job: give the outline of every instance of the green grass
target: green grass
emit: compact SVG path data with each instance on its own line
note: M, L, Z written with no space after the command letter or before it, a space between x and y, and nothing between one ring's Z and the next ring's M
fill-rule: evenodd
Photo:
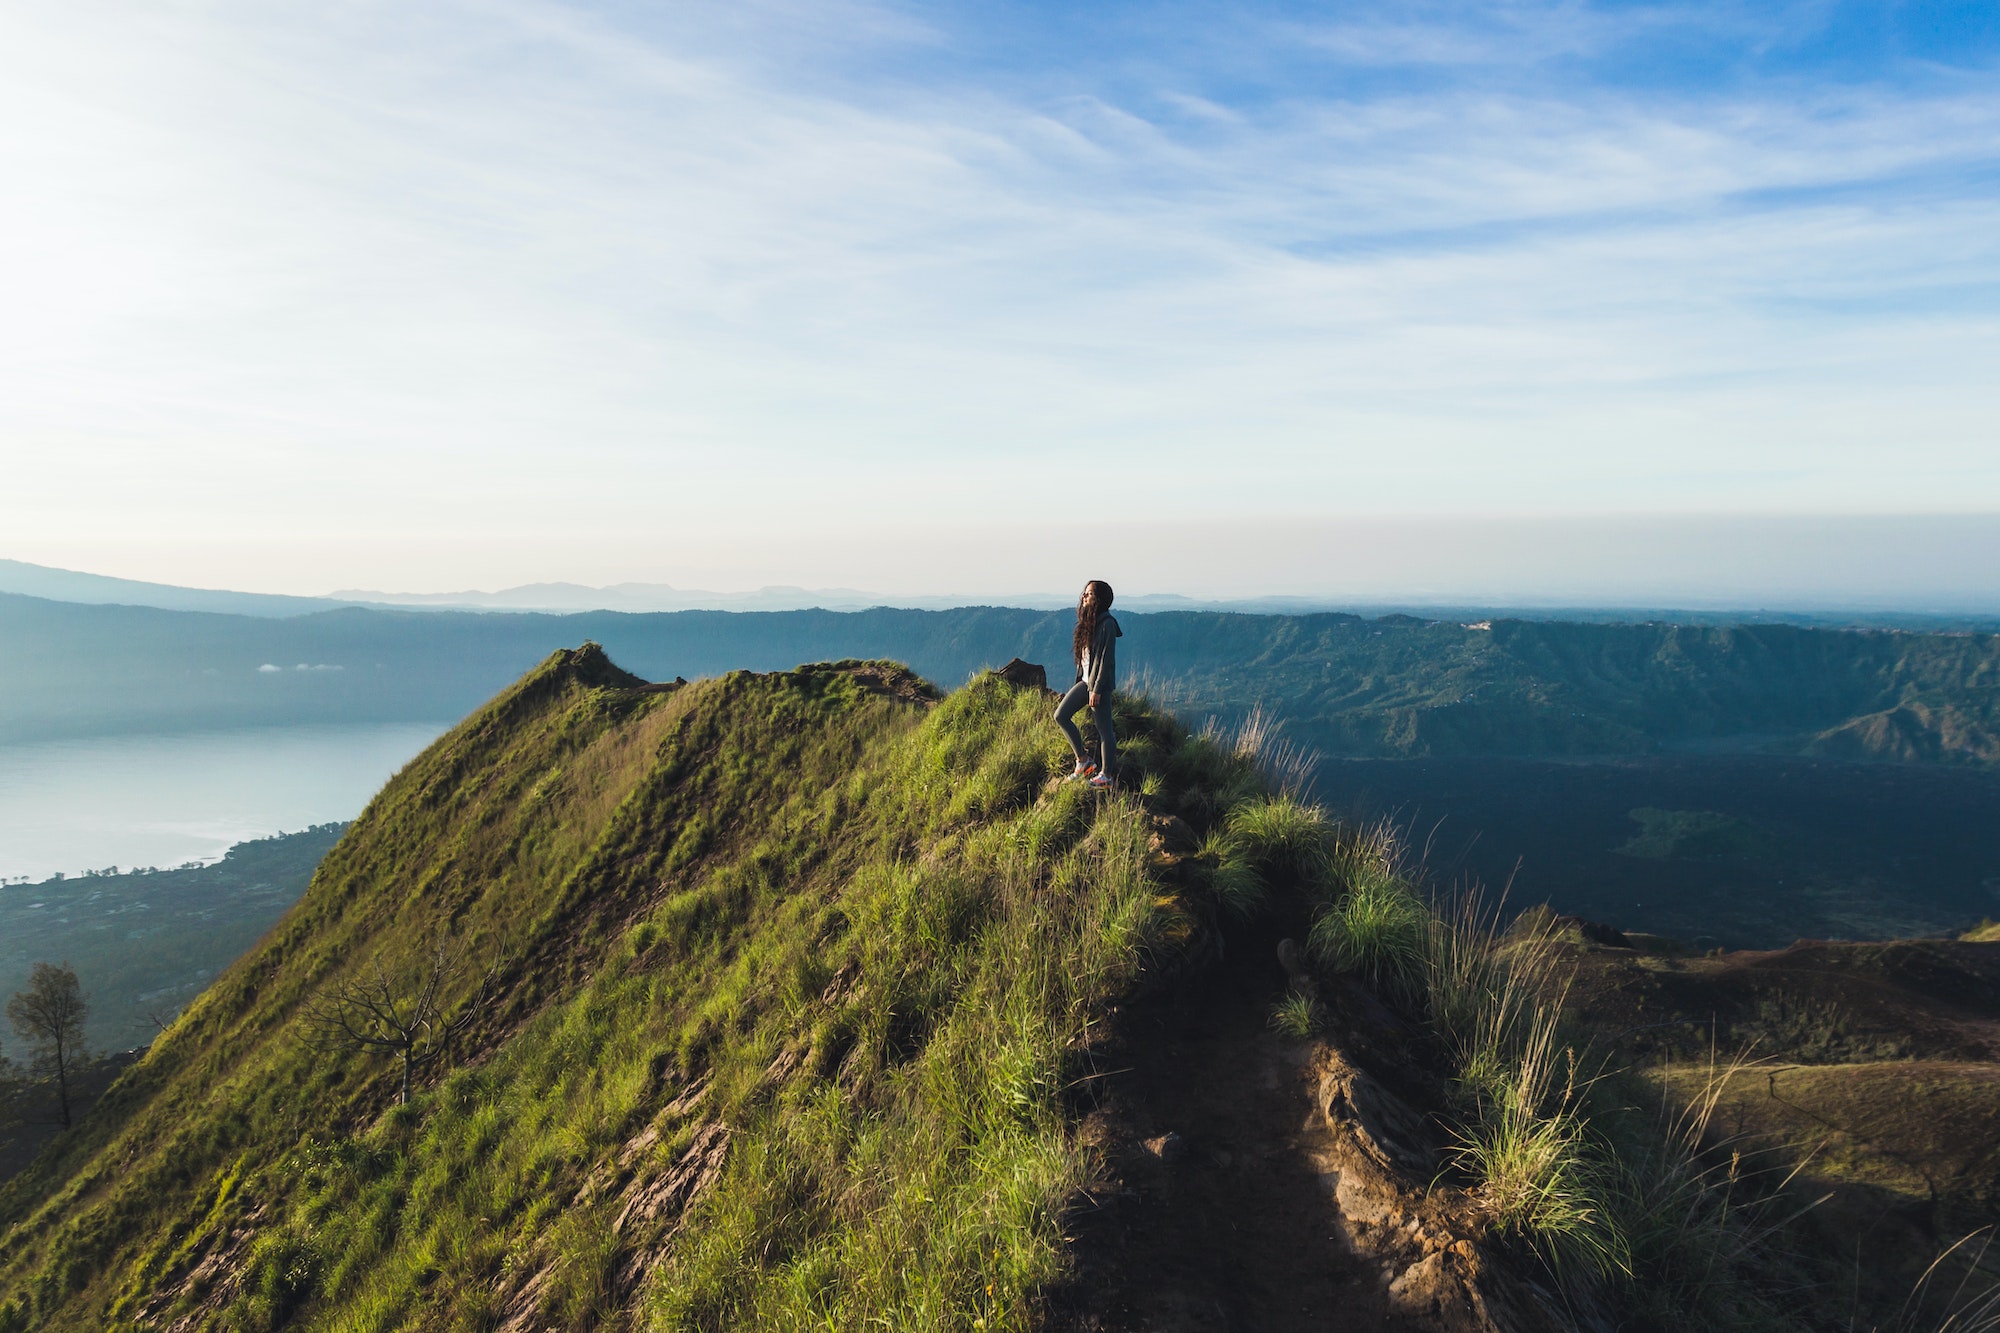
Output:
M1324 1029L1326 1017L1324 1008L1315 997L1292 990L1272 1008L1269 1024L1272 1029L1287 1037L1302 1040L1318 1035Z
M1712 811L1684 811L1642 807L1629 811L1629 818L1640 826L1639 831L1617 849L1618 854L1641 859L1664 860L1697 858L1710 859L1746 859L1768 854L1768 839L1753 826L1738 817Z
M1324 811L1287 794L1243 801L1232 809L1225 824L1233 844L1264 877L1285 877L1304 883L1317 883L1327 874L1332 826Z
M1327 895L1318 910L1307 944L1314 957L1334 970L1359 974L1384 993L1412 998L1424 987L1434 920L1429 907L1402 873L1399 848L1389 828L1380 826L1347 832L1332 842L1325 855Z
M1341 830L1330 843L1331 889L1317 908L1311 953L1328 967L1361 975L1426 1028L1450 1080L1451 1174L1485 1208L1495 1234L1518 1242L1545 1264L1557 1286L1580 1308L1609 1305L1639 1326L1745 1331L1799 1326L1767 1293L1782 1282L1783 1169L1771 1157L1720 1137L1712 1120L1718 1097L1739 1066L1727 1066L1683 1099L1662 1098L1658 1086L1616 1067L1568 1021L1568 955L1551 912L1526 911L1509 924L1474 894L1435 901L1422 893L1392 830Z
M1051 782L1066 754L1038 696L979 681L930 708L870 694L846 671L737 675L649 692L597 655L554 657L399 773L334 850L295 910L183 1015L85 1126L0 1192L0 1329L124 1329L190 1316L204 1329L490 1329L526 1292L556 1328L1032 1328L1043 1292L1067 1273L1061 1216L1090 1166L1068 1132L1078 1055L1105 1010L1227 903L1222 886L1178 888L1155 879L1141 797ZM309 1048L302 1009L325 983L365 967L414 968L427 938L448 927L473 963L446 1006L468 1021L466 1064L425 1069L410 1106L394 1107L394 1062ZM1223 839L1231 865L1293 865L1297 812L1231 813L1258 784L1249 758L1191 735L1140 699L1119 700L1133 788ZM634 1186L664 1178L725 1132L719 1168L687 1210L617 1226ZM490 1000L472 1010L479 972L491 966Z
M1137 695L1116 700L1128 781L1112 794L1057 780L1070 761L1041 696L982 679L940 700L889 664L851 664L901 697L872 693L855 670L819 667L649 690L591 650L555 655L395 777L332 851L297 907L182 1015L86 1122L0 1191L0 1332L187 1326L215 1330L489 1330L516 1313L560 1329L1030 1329L1051 1286L1071 1276L1063 1217L1095 1166L1073 1132L1084 1053L1113 1007L1174 967L1206 927L1271 913L1310 912L1309 953L1321 966L1358 975L1415 1023L1411 1054L1443 1075L1456 1147L1447 1176L1569 1294L1665 1327L1785 1328L1759 1280L1772 1228L1742 1157L1711 1132L1715 1095L1675 1103L1613 1071L1569 1027L1561 943L1533 913L1509 930L1475 900L1432 901L1388 828L1344 829L1304 797L1297 758L1266 724L1192 733ZM309 1045L305 1010L330 982L376 967L407 973L441 932L465 944L467 963L444 1007L464 1028L459 1064L426 1066L409 1106L396 1106L394 1062ZM1331 1024L1307 992L1277 1004L1271 1025L1302 1040ZM1183 862L1155 851L1156 816L1186 819L1198 846Z

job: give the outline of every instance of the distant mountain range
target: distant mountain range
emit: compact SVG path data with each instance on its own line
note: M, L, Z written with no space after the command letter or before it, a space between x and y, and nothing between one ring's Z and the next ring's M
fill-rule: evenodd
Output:
M1430 619L1398 613L1368 619L1351 614L1267 615L1209 611L1126 611L1119 659L1128 677L1192 716L1239 717L1258 708L1284 721L1290 738L1331 755L1402 757L1459 755L1629 755L1694 748L1984 765L2000 763L2000 635L1833 630L1781 625L1708 626ZM0 741L252 725L455 719L557 647L599 641L620 665L654 681L850 658L896 658L947 688L1014 656L1048 665L1052 682L1066 683L1071 612L1025 608L519 613L345 607L280 618L114 605L87 605L0 594Z
M420 608L430 610L541 612L617 611L639 613L691 610L772 611L817 609L857 611L886 605L909 609L942 609L991 604L1048 610L1075 604L1075 596L1043 592L983 598L948 594L900 596L853 589L769 586L750 591L719 592L632 581L598 588L568 582L545 582L500 589L426 593L342 590L323 596L297 596L190 588L93 574L0 559L0 592L82 604L134 606L280 618L355 606ZM1123 600L1130 609L1188 609L1218 607L1270 610L1325 609L1324 600L1281 597L1222 603L1168 594L1143 594Z
M109 604L280 618L357 606L488 612L666 612L690 610L754 611L906 609L935 610L994 606L1050 611L1074 605L1075 595L1043 591L1001 595L891 594L844 588L811 588L783 585L738 592L719 592L631 581L602 587L563 582L543 582L489 591L410 593L347 589L316 597L200 589L111 577L0 559L0 592L91 605ZM2000 629L2000 617L1915 611L1591 606L1557 604L1470 605L1442 602L1369 602L1299 595L1203 598L1171 593L1126 593L1119 598L1120 610L1138 612L1211 610L1286 616L1342 611L1371 615L1414 614L1428 620L1466 622L1502 618L1571 620L1586 623L1670 622L1685 625L1788 624L1805 626L1926 630Z
M118 578L43 566L0 558L0 592L78 604L142 606L168 610L199 611L262 617L288 617L328 610L347 604L337 599L185 588L171 585Z

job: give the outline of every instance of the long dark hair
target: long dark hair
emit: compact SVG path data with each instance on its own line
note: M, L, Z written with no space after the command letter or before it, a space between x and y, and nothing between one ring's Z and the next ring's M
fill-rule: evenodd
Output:
M1086 653L1092 645L1100 618L1112 605L1114 593L1111 585L1101 580L1091 580L1086 585L1079 600L1076 625L1073 636L1073 657L1076 665L1081 668Z

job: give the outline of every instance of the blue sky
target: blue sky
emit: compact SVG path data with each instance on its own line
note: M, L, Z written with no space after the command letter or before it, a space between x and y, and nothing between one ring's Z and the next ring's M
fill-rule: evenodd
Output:
M1157 591L1842 597L1801 546L1720 588L1710 565L1664 558L1711 517L2000 513L2000 6L1965 4L805 4L70 4L0 13L0 349L11 385L0 399L0 555L136 577L304 592L346 585L417 591L554 579L994 592L1074 584L1079 563ZM1960 538L1908 523L1868 528L1911 597L1964 556ZM1595 532L1591 550L1490 537L1506 526ZM1355 562L1355 535L1426 560Z

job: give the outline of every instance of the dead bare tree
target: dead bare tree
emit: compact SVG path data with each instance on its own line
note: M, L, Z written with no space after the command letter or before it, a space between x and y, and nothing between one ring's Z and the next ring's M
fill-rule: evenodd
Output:
M367 976L337 981L304 1006L310 1043L329 1049L391 1051L402 1058L400 1104L409 1102L414 1068L462 1026L463 1019L448 1020L444 1012L444 994L463 969L464 944L440 935L419 968L393 976L384 968L379 955L371 961Z
M28 989L16 993L8 1003L7 1014L16 1032L35 1049L35 1068L54 1075L58 1088L61 1125L67 1128L73 1124L67 1078L84 1052L84 1027L88 1014L87 1002L74 969L66 962L59 966L46 963L35 964Z

